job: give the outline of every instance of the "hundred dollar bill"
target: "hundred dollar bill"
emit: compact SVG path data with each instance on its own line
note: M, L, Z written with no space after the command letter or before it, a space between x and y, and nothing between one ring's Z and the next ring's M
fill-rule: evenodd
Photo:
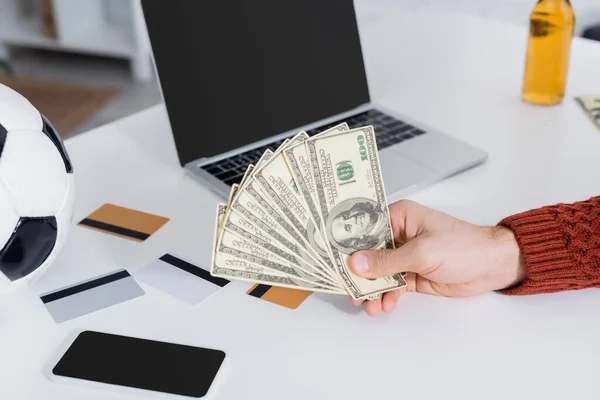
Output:
M215 264L211 270L211 274L215 276L233 280L233 279L269 285L285 287L289 288L334 294L346 294L346 291L334 290L316 285L306 283L296 279L285 276L281 276L263 272L259 272L262 268L257 268L250 262L232 257L225 254L218 254L215 260Z
M317 260L312 256L302 249L294 237L290 236L284 228L278 225L276 219L271 217L264 209L264 206L258 203L246 193L238 193L243 186L246 186L246 182L251 181L253 176L252 169L251 165L239 185L233 184L228 203L228 207L235 211L244 219L273 238L280 244L290 250L303 261L302 266L309 265L312 271L316 271L318 275L332 283L337 282L321 272L322 268ZM268 150L263 155L257 164L259 166L270 158L273 153Z
M237 244L232 247L236 250L243 250L250 248L253 255L258 256L265 260L275 262L275 265L268 264L264 264L265 266L291 276L301 278L307 281L310 281L322 286L328 286L342 289L339 284L323 280L320 276L313 272L307 264L288 253L282 250L277 246L253 234L247 230L233 223L226 217L223 223L224 235L232 234L237 236L242 239L241 244L242 248Z
M235 184L237 185L236 189L231 191L227 205L230 206L233 199L239 188L244 186L244 185L253 175L254 169L259 166L271 157L273 153L270 149L267 149L261 156L257 162L256 165L252 164L248 165L243 177L239 184ZM232 187L233 189L233 184Z
M282 153L297 188L302 197L311 217L306 228L310 245L324 258L327 257L331 263L331 268L334 268L332 261L333 257L328 247L325 243L324 228L320 214L318 210L317 196L310 162L307 155L307 151L305 142L286 148ZM342 123L314 136L314 138L325 136L331 134L340 133L349 130L347 123Z
M295 254L309 261L311 265L315 267L320 276L328 276L335 280L335 276L330 276L334 273L329 271L320 257L317 257L308 243L283 215L277 211L272 203L262 191L256 181L250 180L245 187L241 189L233 203L232 208L242 214L245 218L259 226L269 226L269 233L274 231L285 238L293 244ZM250 214L246 213L246 209L250 209Z
M219 231L219 236L217 247L217 252L231 254L239 258L245 258L251 260L256 263L256 260L263 260L266 262L262 265L268 268L289 275L297 275L294 270L294 269L284 264L278 257L266 250L259 247L242 237L240 237L231 232L223 226Z
M219 203L216 208L215 225L213 232L213 244L212 249L211 270L211 274L215 273L213 269L215 265L216 257L216 252L220 228L226 212L228 208L227 204Z
M254 256L258 251L258 255L268 260L276 262L276 270L291 276L300 277L308 281L313 281L320 285L333 287L342 289L341 285L335 281L331 280L323 281L321 277L316 273L306 261L298 258L279 247L274 241L252 224L245 220L232 210L229 207L221 218L219 229L227 231L221 233L221 240L228 238L232 240L232 247L238 250L243 247L242 251L246 251L250 249ZM237 193L244 179L241 184L233 184L230 191L228 205ZM240 239L230 238L231 235L240 237ZM269 267L273 269L273 266L266 266Z
M292 264L285 258L285 253L279 252L279 254L270 251L261 239L252 235L240 228L228 222L228 216L232 211L225 208L225 215L216 217L221 221L216 232L218 236L216 248L216 254L223 253L232 255L237 258L242 258L266 268L266 272L283 274L290 277L298 278L303 281L312 283L322 286L335 287L337 286L323 281L313 275L305 273L300 267L302 264ZM231 192L233 195L236 191L237 187L233 186Z
M592 96L588 95L589 96L581 96L575 98L576 102L581 106L595 125L600 129L600 95L596 96Z
M253 233L254 241L257 245L265 246L264 236L258 237L258 232L263 235L267 235L277 243L277 247L281 250L278 254L285 249L292 253L292 258L298 261L293 267L298 267L297 271L310 275L316 280L321 281L330 286L341 287L339 282L322 273L317 261L307 256L297 244L293 242L293 238L287 237L285 229L280 229L275 219L270 216L265 210L244 192L240 192L242 186L234 184L230 192L229 208L226 212L226 219L238 217L238 226L235 228L230 224L230 230L236 229L238 234L243 234L248 238ZM252 227L253 232L244 232L239 225L244 221L246 228ZM284 259L290 260L290 256L282 255Z
M219 252L217 247L219 226L218 222L215 227L215 245L211 265L211 275L226 278L280 286L292 288L338 294L345 294L345 291L320 286L316 284L292 277L268 269L249 260L241 259L229 254L223 252ZM227 208L226 204L218 204L216 212L216 221L222 221L225 215Z
M223 224L223 228L235 233L254 243L258 246L275 254L282 260L285 260L290 267L294 269L295 273L302 278L315 281L324 281L322 284L326 286L331 286L343 289L341 284L331 279L327 279L315 272L311 265L304 260L296 256L277 241L254 225L243 218L233 210L228 210Z
M283 157L282 149L279 153L276 152L271 159L254 172L253 178L256 180L256 185L265 195L261 196L268 201L273 208L281 214L289 224L300 236L303 242L306 243L313 252L328 269L327 274L332 277L336 277L335 269L329 254L320 252L313 245L309 236L309 230L314 228L316 225L303 199ZM306 140L309 136L304 132L301 133L291 140L286 148L302 142Z
M253 164L249 164L243 177L239 184L236 186L240 187L244 185L247 180L251 175L252 174L255 167ZM236 192L230 195L229 199L228 204L230 204L233 198L233 197L237 191L236 189Z
M325 227L326 244L330 247L338 273L350 295L355 299L373 298L384 292L406 286L406 282L400 273L387 277L375 279L368 279L357 276L350 270L349 259L351 254L359 250L388 249L394 248L394 243L383 180L373 127L367 126L332 135L308 139L306 143L314 177L320 211Z
M262 204L259 193L248 194L248 190L255 191L251 181L245 187L246 190L240 190L233 199L231 205L231 209L235 211L245 219L274 238L296 255L303 258L312 264L316 262L297 240L298 236L294 236L279 224L281 217L267 204ZM259 200L255 199L259 196Z
M324 260L319 257L297 230L293 227L291 223L277 208L273 201L265 192L263 187L255 181L255 176L257 171L276 157L280 150L290 143L298 142L303 135L299 134L293 138L285 141L274 153L267 150L256 165L251 173L245 175L244 182L241 186L231 202L231 208L237 211L242 217L261 229L293 252L301 259L305 260L321 278L337 285L341 285L334 273L326 268Z
M247 180L251 178L254 166L250 164L241 182L232 186L227 206L221 204L217 211L224 214L217 214L218 226L215 235L223 235L230 243L236 243L240 247L244 246L246 250L251 250L251 255L255 257L260 250L253 246L258 246L269 252L259 254L267 259L259 260L263 265L245 260L241 261L235 257L226 262L253 268L250 272L289 278L302 277L305 281L295 280L297 284L302 283L307 287L307 281L312 282L308 286L312 288L317 283L323 282L323 288L334 288L339 291L343 289L340 284L332 280L324 281L315 273L310 274L311 269L303 259L299 259L287 252L283 252L274 245L270 245L265 241L268 237L247 221L235 214L230 208L234 197ZM272 152L268 149L258 162L257 166L270 158ZM252 243L233 238L231 234L245 238ZM240 250L237 246L233 246L226 251ZM219 233L221 229L226 229L227 233ZM215 257L222 258L220 253ZM214 261L211 265L217 265ZM243 255L248 258L248 254ZM230 222L236 222L236 225Z
M325 274L321 272L321 267L317 265L317 261L311 258L309 254L304 251L294 240L278 229L273 221L267 213L259 208L253 212L246 206L253 207L250 199L245 198L246 194L235 199L232 206L232 212L242 217L242 219L251 224L274 241L280 246L296 257L305 261L314 272L323 279L333 283L337 281L330 278ZM243 202L247 200L247 204Z
M261 266L265 268L265 272L270 273L282 274L289 277L306 283L307 285L312 284L320 286L331 286L309 275L299 273L298 267L290 266L287 262L271 252L240 236L236 235L224 227L221 229L219 241L217 245L217 254L221 253L230 255L236 258L245 260Z
M211 274L217 275L213 268L217 265L217 259L223 259L223 253L218 252L218 245L220 241L222 229L228 209L226 204L221 203L217 205L216 212L216 219L217 223L214 230L213 249L211 268ZM233 269L240 268L242 269L247 268L249 271L263 274L268 272L276 276L287 276L283 273L269 270L268 268L245 261L241 263L236 264L232 261L222 264ZM236 257L228 257L233 260Z
M240 184L233 184L230 192L229 199L227 204L229 209L233 206L235 201L235 208L239 210L236 213L250 225L259 221L261 221L254 214L258 213L262 217L266 216L260 212L260 207L247 196L242 196L243 199L241 203L237 196L240 189L245 186L246 182L251 179L255 168L260 167L263 163L271 158L273 154L272 150L267 149L262 155L256 165L250 164L248 167ZM280 234L286 232L276 233L273 230L273 236L282 243L286 243L286 241ZM276 230L277 226L273 219L267 219L267 222L271 228ZM290 248L295 248L294 246L290 246Z

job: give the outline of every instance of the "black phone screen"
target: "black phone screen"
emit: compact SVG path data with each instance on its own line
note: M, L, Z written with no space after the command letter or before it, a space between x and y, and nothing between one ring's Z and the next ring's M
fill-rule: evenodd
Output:
M225 353L220 350L210 349L92 331L85 331L80 333L52 370L55 375L135 388L193 397L202 397L207 393L225 358Z

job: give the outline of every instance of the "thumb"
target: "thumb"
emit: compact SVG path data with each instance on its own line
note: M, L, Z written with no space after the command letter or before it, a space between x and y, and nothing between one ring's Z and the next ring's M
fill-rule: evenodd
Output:
M419 273L427 268L427 261L422 248L421 240L414 239L395 249L387 249L364 251L360 251L353 253L350 259L350 266L353 272L361 277L373 279L390 276L397 273L404 272L412 272Z

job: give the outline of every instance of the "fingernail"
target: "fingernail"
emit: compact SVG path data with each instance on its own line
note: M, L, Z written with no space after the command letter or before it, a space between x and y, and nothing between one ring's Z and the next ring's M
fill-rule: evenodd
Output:
M368 263L367 256L359 253L360 254L355 254L353 258L353 264L355 272L360 273L364 273L368 272Z

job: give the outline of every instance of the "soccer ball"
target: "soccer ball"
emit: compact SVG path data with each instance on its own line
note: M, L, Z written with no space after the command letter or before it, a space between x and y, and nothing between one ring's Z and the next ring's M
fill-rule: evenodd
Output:
M74 197L74 181L72 164L61 138L47 118L43 115L24 97L7 86L0 84L0 293L6 293L29 282L47 268L53 262L64 243L72 221Z

